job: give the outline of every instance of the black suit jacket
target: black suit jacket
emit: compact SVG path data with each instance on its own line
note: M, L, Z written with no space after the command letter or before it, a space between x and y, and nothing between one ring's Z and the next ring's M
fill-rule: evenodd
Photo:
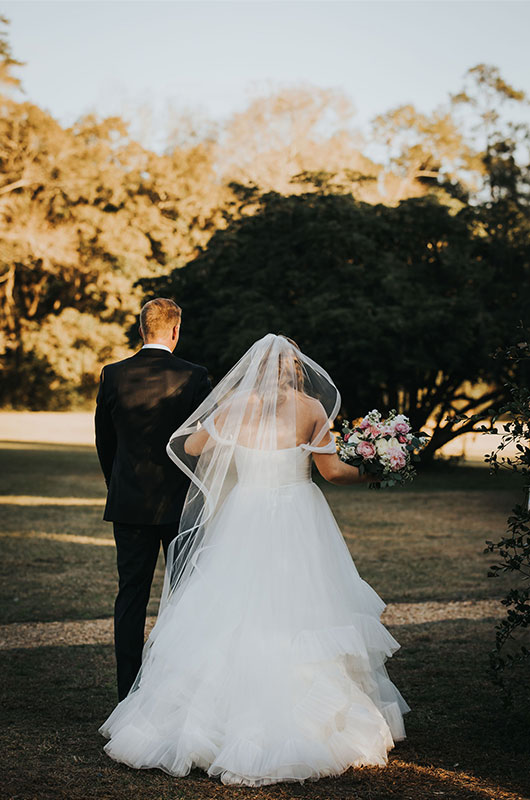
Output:
M211 390L207 370L203 367L186 361L165 350L147 348L142 349L130 358L105 366L101 374L95 417L96 448L108 489L104 520L132 524L170 524L179 520L189 483L188 479L166 454L166 445L171 435L200 404Z

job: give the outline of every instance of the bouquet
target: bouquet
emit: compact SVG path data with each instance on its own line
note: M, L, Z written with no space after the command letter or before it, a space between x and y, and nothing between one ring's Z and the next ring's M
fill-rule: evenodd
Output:
M342 434L337 437L337 449L341 460L358 467L361 474L367 473L381 479L379 483L373 482L369 484L370 488L386 487L400 485L412 479L416 473L413 463L420 460L418 453L426 444L429 438L426 434L412 432L409 419L404 414L397 414L396 410L391 410L387 418L383 419L381 413L375 409L370 412L356 425L344 421Z

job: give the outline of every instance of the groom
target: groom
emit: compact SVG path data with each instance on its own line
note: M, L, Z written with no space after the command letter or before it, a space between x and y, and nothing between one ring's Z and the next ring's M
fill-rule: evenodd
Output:
M169 543L176 535L189 481L167 455L166 445L171 435L200 404L211 390L207 369L172 355L179 337L181 308L171 299L157 298L145 303L140 314L140 331L144 345L134 356L104 367L101 374L95 417L96 448L108 490L104 519L113 522L119 580L119 590L115 601L114 626L119 701L128 694L141 664L146 612L153 577L161 542L166 556Z

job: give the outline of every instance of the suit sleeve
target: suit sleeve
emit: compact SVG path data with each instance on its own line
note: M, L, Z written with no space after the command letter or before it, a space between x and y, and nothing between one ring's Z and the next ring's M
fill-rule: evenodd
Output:
M196 382L193 401L193 410L196 410L212 390L211 383L206 368L202 368Z
M105 370L103 369L101 373L100 381L96 404L95 421L95 435L96 447L100 464L104 475L107 486L109 485L117 444L116 434L110 411L106 402L105 393Z

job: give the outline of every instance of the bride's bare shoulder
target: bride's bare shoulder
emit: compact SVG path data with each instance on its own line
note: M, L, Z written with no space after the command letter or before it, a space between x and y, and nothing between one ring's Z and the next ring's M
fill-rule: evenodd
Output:
M299 401L306 411L306 412L311 414L316 419L327 418L327 415L323 405L319 400L304 393L299 393Z

